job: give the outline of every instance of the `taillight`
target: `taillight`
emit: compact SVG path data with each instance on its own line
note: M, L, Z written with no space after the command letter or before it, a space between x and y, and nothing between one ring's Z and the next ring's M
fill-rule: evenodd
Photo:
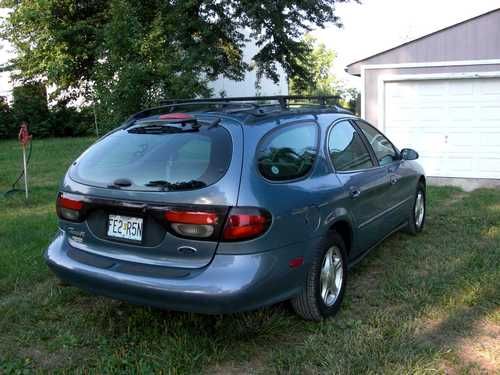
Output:
M200 238L210 238L214 233L219 221L219 217L217 213L212 212L194 211L167 211L164 215L165 219L169 222L173 231L182 236Z
M83 220L83 212L85 205L81 198L71 194L59 193L57 198L56 207L57 213L60 218L65 220L74 221L78 222Z
M271 224L271 215L262 209L247 207L240 207L236 208L232 208L227 218L223 233L223 241L235 241L253 239L265 233Z

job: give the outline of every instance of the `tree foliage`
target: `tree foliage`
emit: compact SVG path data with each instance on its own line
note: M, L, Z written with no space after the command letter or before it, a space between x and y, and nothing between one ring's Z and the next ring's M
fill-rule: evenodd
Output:
M336 56L334 51L327 48L324 43L319 43L315 38L308 34L304 38L304 43L308 45L309 52L305 55L305 59L298 63L302 65L302 69L308 73L303 75L295 74L289 78L289 90L291 94L302 95L312 95L316 96L327 95L335 95L340 97L339 104L345 107L353 112L357 112L358 91L354 88L346 88L344 83L340 80L336 78L332 71Z
M47 93L44 85L39 83L32 83L15 87L13 91L13 101L12 112L14 121L14 125L17 131L21 122L26 121L29 125L30 131L36 136L47 136L50 134L49 111L47 103Z
M0 97L0 139L8 138L13 136L17 129L12 113L7 101L6 101L5 97Z
M18 71L18 78L26 82L39 81L58 87L56 94L72 97L82 95L91 102L96 102L99 116L112 123L141 108L166 97L190 97L210 94L206 82L222 74L231 79L242 79L248 66L243 59L243 49L247 34L256 41L259 49L253 59L259 75L278 81L277 64L281 64L287 74L308 78L305 59L310 53L311 46L302 39L303 34L314 27L340 23L334 12L334 4L345 0L266 0L257 2L246 0L85 0L0 0L0 6L11 8L11 12L1 25L1 35L15 46L17 56L13 61Z
M327 48L324 43L318 43L316 39L310 35L305 35L304 42L308 47L309 51L306 58L302 61L297 62L301 65L302 70L308 72L305 75L299 74L292 75L289 80L289 89L291 93L305 95L336 95L338 82L332 72L333 65L336 55L334 51Z
M50 108L48 107L46 90L44 85L40 83L28 83L14 88L13 93L13 104L11 108L4 97L0 97L0 139L13 138L17 136L21 122L26 121L29 125L29 131L36 138L54 136L80 136L90 134L93 130L93 116L92 111L88 108L79 108L69 107L66 101L60 101Z

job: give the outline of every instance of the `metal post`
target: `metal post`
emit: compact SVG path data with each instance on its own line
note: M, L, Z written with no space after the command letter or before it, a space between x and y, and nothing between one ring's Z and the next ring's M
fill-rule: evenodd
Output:
M22 148L23 156L24 180L25 186L25 197L27 201L28 199L28 182L27 165L26 152L26 148L23 144Z
M95 128L96 132L96 136L99 137L99 132L97 119L96 102L94 97L93 109L94 115Z

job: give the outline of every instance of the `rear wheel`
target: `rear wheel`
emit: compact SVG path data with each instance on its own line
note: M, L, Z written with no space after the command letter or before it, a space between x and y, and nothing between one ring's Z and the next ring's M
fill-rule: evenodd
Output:
M333 315L339 310L344 294L345 289L347 272L346 261L346 250L344 242L341 236L334 232L318 248L315 255L305 283L304 289L301 294L296 297L292 300L292 305L296 313L305 319L318 321Z
M425 186L421 181L418 185L411 210L409 214L407 230L406 231L410 234L415 235L422 231L425 223L426 213L426 193Z

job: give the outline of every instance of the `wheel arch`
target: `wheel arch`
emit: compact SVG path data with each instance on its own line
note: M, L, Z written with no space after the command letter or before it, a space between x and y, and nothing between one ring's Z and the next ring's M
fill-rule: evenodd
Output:
M419 181L419 185L421 182L424 186L425 189L426 187L426 179L424 175L421 175L419 178L418 183Z
M330 226L329 231L334 231L341 236L343 240L345 245L346 245L347 255L349 255L351 251L353 242L353 233L352 224L346 219L343 218L336 221Z

